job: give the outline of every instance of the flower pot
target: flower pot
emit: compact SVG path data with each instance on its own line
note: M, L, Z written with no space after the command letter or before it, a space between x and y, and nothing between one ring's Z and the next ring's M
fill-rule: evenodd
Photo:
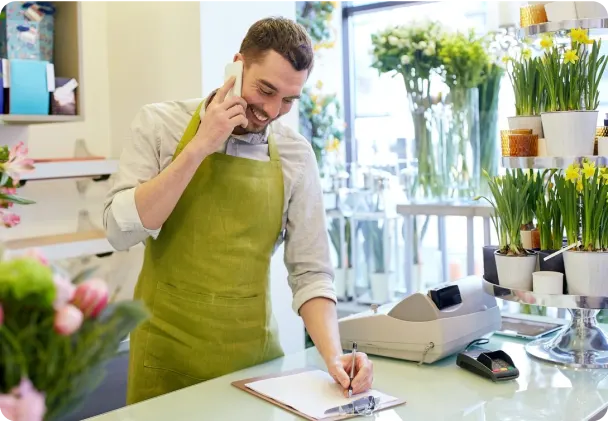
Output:
M607 9L599 2L595 1L576 1L575 4L577 16L577 19L597 18L601 18L608 17Z
M508 288L524 291L532 291L532 275L536 268L537 260L537 253L532 251L528 251L529 254L525 256L514 256L502 255L496 250L495 255L499 285Z
M496 262L494 252L498 250L499 246L483 246L483 276L485 280L494 284L498 285L498 278Z
M552 254L558 250L542 250L538 252L539 268L540 271L546 271L559 272L564 274L564 278L563 293L566 294L567 292L567 284L565 274L564 260L563 253L556 256L546 261L545 262L544 258Z
M592 156L594 151L595 134L597 123L598 111L562 111L554 112L541 113L543 127L545 134L547 153L548 156L571 157Z
M532 129L532 134L536 134L540 138L544 138L544 129L543 124L541 120L541 116L512 116L508 118L508 124L510 130L523 129Z
M371 298L373 302L381 304L388 303L391 299L390 295L391 287L390 283L391 279L391 273L370 273L371 293Z
M564 263L567 281L568 293L572 295L597 296L608 296L608 282L606 282L606 276L608 273L608 252L592 252L568 251L564 253Z
M577 10L574 1L557 1L555 2L549 2L544 5L548 22L558 22L566 20L577 20Z

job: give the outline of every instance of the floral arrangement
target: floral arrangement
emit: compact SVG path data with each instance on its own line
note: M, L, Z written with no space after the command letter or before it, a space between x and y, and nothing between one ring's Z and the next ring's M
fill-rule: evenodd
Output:
M52 267L46 259L34 250L26 256L0 262L0 394L0 411L12 421L30 421L57 420L76 409L86 396L103 378L103 363L116 355L119 344L138 324L147 318L147 312L140 303L128 301L114 302L104 281L89 278L90 271L81 274L71 280Z
M508 67L508 72L515 98L515 108L517 116L533 116L538 115L545 110L546 96L544 84L544 80L541 73L541 59L537 57L532 58L530 48L523 49L519 58L505 56L504 60Z
M460 32L444 36L439 50L439 57L441 61L441 72L444 81L451 91L455 88L467 89L476 87L484 81L485 73L489 60L486 43L483 39L476 36L474 31L470 30L467 34Z
M17 195L17 189L20 183L20 179L22 174L30 172L34 170L33 160L27 157L28 150L21 141L11 148L5 145L0 147L0 212L1 224L6 228L13 227L20 223L20 216L8 211L16 204L24 205L36 203L35 202L21 197Z
M528 254L523 246L521 236L521 224L528 206L533 185L536 179L531 170L527 173L520 169L512 170L507 169L505 176L491 176L484 170L483 174L487 179L492 198L485 196L478 196L474 200L484 199L491 205L494 211L492 218L499 240L499 254L521 256Z
M571 44L564 46L557 46L551 37L545 36L541 41L541 46L546 50L540 61L539 68L547 90L547 111L596 110L599 104L599 94L598 87L606 66L606 56L600 56L601 41L591 41L588 37L586 31L582 29L573 29L569 35ZM592 45L589 50L588 45Z
M339 148L340 143L343 139L344 131L344 123L341 119L341 108L336 94L324 94L322 91L323 85L321 81L318 81L314 88L304 87L300 99L300 130L311 142L319 167L323 170L324 158L327 153L336 152Z
M582 251L604 251L608 249L608 170L604 167L597 167L594 162L584 160L582 167L575 163L555 176L557 203L563 216L566 235L569 244L576 244L580 238L581 245L576 249Z
M499 150L496 146L498 137L498 102L501 83L505 70L491 59L484 70L485 76L484 81L478 85L479 97L479 126L480 148L480 168L486 170L491 177L498 173L498 160Z
M313 48L315 52L324 49L332 49L335 45L335 34L331 27L330 23L333 18L333 14L338 6L338 2L334 1L308 1L299 3L299 8L296 21L305 27L313 42Z

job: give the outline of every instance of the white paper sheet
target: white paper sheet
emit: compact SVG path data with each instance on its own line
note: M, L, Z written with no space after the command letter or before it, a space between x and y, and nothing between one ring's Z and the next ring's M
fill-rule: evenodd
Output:
M348 398L344 397L342 387L336 383L329 374L321 370L315 370L291 375L261 380L246 384L247 387L309 416L319 419L335 416L336 414L328 416L323 413L328 409L347 404L362 397L372 395L376 398L380 398L381 405L398 399L372 389L366 392Z

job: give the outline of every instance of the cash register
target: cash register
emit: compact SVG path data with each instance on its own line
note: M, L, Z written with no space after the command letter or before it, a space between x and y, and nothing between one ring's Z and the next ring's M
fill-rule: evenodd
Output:
M425 293L414 293L397 302L373 307L366 311L339 319L339 330L343 349L349 350L353 343L357 343L358 350L369 354L425 363L432 363L448 356L461 352L473 341L501 329L501 313L494 296L484 293L481 278L472 276L434 288Z

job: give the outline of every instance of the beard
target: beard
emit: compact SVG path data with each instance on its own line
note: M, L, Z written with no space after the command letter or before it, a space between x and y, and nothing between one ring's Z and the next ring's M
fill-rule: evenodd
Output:
M249 122L247 127L246 132L251 133L260 133L266 130L267 126L271 123L279 118L280 116L273 119L268 116L262 109L262 108L252 104L248 104L246 111L246 116Z

